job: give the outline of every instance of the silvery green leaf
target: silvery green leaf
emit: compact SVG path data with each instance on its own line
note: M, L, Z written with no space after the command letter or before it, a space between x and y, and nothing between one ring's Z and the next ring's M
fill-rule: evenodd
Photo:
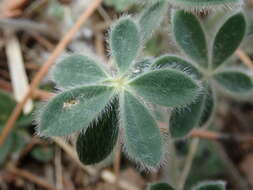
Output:
M137 55L139 51L140 47L140 36L139 29L135 22L129 17L123 17L117 22L116 23L114 27L113 26L111 31L110 38L110 42L111 52L120 73L124 73L129 69Z
M151 103L158 104L164 106L180 106L189 104L194 101L199 93L200 89L199 83L194 80L186 74L180 71L172 69L160 69L149 72L146 73L132 80L129 84L129 89Z
M176 69L181 71L185 71L190 74L196 76L194 77L198 78L198 79L202 77L202 75L198 67L192 63L181 58L177 56L173 55L164 55L157 58L152 65L153 70L154 69L158 69L171 68Z
M221 27L215 37L213 46L212 55L212 60L213 68L216 68L223 64L230 56L234 53L241 43L246 33L246 20L243 14L244 13L238 13L234 15L233 15L227 19L223 25Z
M207 43L204 31L200 22L197 17L192 13L186 12L183 10L179 10L174 12L173 13L172 20L172 24L174 37L177 43L180 47L188 56L202 67L207 68L208 66L208 52Z
M40 115L39 126L39 134L46 136L60 136L69 135L74 132L87 129L90 123L97 118L113 96L114 91L112 87L102 86L90 86L86 87L82 87L73 89L63 92L51 99L43 109Z
M164 0L162 0L149 5L149 7L145 8L139 19L139 21L141 37L144 41L148 40L152 35L155 30L159 27L166 13L167 7L168 9L167 2Z
M213 77L215 80L226 92L231 93L235 95L245 95L249 93L253 90L253 77L239 69L225 69L227 70L217 72Z
M147 109L138 99L128 92L126 91L120 101L121 126L123 127L124 131L124 137L125 149L130 158L140 163L145 167L150 168L154 168L158 167L161 161L162 157L162 142L160 132L158 127L153 117Z
M198 127L203 125L208 121L212 114L214 108L212 90L208 88L204 90L203 90L202 94L197 98L195 102L186 107L182 108L178 110L178 109L173 110L171 115L170 122L170 126L169 126L171 134L172 137L177 138L183 137L189 133L193 128Z
M72 55L64 59L55 66L53 70L53 78L55 83L60 87L67 88L71 88L79 86L85 86L98 83L106 79L107 78L107 74L106 73L98 63L94 60L86 56L78 55Z
M119 131L118 128L118 99L116 99L106 106L99 118L91 123L85 133L81 133L78 138L76 146L77 152L80 160L83 164L87 165L91 164L95 164L103 160L111 154L114 148L117 141Z

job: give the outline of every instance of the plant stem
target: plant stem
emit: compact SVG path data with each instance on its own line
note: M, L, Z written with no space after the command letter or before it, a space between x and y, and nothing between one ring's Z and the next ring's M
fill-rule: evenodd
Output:
M186 159L182 174L180 178L177 186L177 190L183 190L189 173L194 159L195 155L196 154L199 142L199 139L197 138L195 139L193 139L190 145L190 149Z

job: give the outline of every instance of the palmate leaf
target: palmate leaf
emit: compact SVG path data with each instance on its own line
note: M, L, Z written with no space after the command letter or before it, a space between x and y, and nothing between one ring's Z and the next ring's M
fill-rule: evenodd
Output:
M140 35L138 26L135 23L130 17L123 17L118 21L112 29L111 31L110 38L110 46L112 55L115 60L116 64L118 67L120 73L123 73L127 71L133 62L139 51L140 47Z
M80 134L77 141L76 148L79 158L82 163L87 165L91 164L95 164L105 159L109 155L111 154L117 141L119 131L118 128L118 114L117 116L118 108L118 99L114 99L103 111L102 114L98 119L93 121L89 126L85 133Z
M188 106L179 110L176 109L172 111L171 117L170 120L170 127L171 136L175 138L179 138L184 136L188 134L194 127L198 127L203 125L208 121L212 114L214 109L214 104L212 91L210 88L206 89L205 89L195 102L194 102Z
M182 10L178 10L178 11L173 12L172 20L173 30L174 37L177 43L188 56L202 67L207 68L208 66L208 54L207 43L204 31L198 19L194 14L190 13L188 13Z
M174 190L174 188L170 186L170 185L166 183L161 182L159 183L152 184L148 186L147 190Z
M96 61L88 57L80 55L76 54L78 55L72 55L66 58L57 64L56 65L53 70L53 78L56 83L59 87L68 88L72 88L78 86L89 85L98 83L107 78L107 74L106 73Z
M226 92L236 95L246 95L251 92L253 91L253 78L245 72L241 71L238 69L225 69L227 70L217 72L214 76L213 76L215 80Z
M213 68L216 68L220 66L234 53L239 46L243 39L246 33L246 20L243 14L244 13L237 13L226 20L224 24L221 27L215 37L213 46L212 57L212 62Z
M203 182L192 189L193 190L225 190L226 188L225 186L227 185L222 181L212 181L210 182Z
M146 41L147 40L151 37L153 33L160 25L163 19L167 9L168 8L166 0L162 0L149 5L149 7L144 10L139 19L140 31L142 40Z
M201 71L200 73L199 68L190 62L183 59L177 56L171 55L164 55L158 58L154 61L154 64L152 64L152 68L155 69L173 68L178 70L181 71L185 71L190 74L195 76L196 78L200 79L202 76Z
M154 168L158 167L161 161L162 157L162 142L160 132L158 127L154 119L150 113L144 105L137 99L133 95L126 91L120 101L121 126L123 127L124 131L124 137L125 149L129 157L143 165L148 168Z
M200 88L199 84L183 72L172 69L160 69L154 71L148 72L132 80L129 84L129 90L133 91L142 97L146 100L152 103L157 104L164 106L180 106L184 105L189 104L194 101L198 94L199 94Z
M48 103L42 110L39 123L39 134L43 136L60 136L69 135L74 132L83 129L83 130L87 129L89 123L98 117L100 113L108 103L113 95L114 91L112 87L104 86L89 86L87 87L83 87L77 88L70 90L64 92L51 99Z

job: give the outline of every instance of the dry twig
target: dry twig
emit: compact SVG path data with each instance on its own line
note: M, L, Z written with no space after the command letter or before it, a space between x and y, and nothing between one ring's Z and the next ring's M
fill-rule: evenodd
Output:
M240 49L238 49L235 54L239 57L242 62L250 69L251 69L252 72L253 70L253 63L249 56L243 51Z
M30 172L23 169L20 169L13 166L9 166L8 169L10 172L25 179L30 181L41 187L42 187L48 190L57 190L53 185L49 184L43 179Z

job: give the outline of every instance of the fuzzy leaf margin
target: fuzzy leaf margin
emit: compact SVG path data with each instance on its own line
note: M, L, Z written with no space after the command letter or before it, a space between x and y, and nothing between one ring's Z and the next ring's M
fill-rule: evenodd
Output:
M86 56L81 55L77 54L76 55L74 54L64 59L55 65L55 66L52 73L54 82L60 87L67 88L73 88L79 86L85 86L89 85L96 84L108 78L108 76L102 67L94 60Z
M227 70L220 71L215 74L214 75L213 77L215 81L219 84L220 87L226 91L224 92L230 93L236 95L246 95L251 92L253 91L253 80L252 76L251 76L242 70L241 71L237 69L225 69Z
M118 100L116 97L111 103L107 105L105 109L102 112L101 116L96 120L92 122L84 133L79 134L76 144L76 149L80 160L83 164L87 165L94 164L98 163L102 161L111 154L116 144L118 137L119 130L118 125Z
M118 20L114 26L111 31L110 36L110 43L111 53L113 57L115 60L117 66L120 73L124 73L129 69L137 55L138 55L141 44L141 39L138 25L136 24L134 20L129 17L124 17Z
M192 188L192 190L225 190L226 188L226 183L222 181L206 181L208 182L203 182L196 186L197 187Z
M132 91L140 96L144 99L152 103L157 104L164 106L171 107L181 106L189 104L195 100L199 93L201 88L199 83L194 80L186 74L180 71L173 69L161 69L157 70L151 71L143 74L129 82L129 90Z
M153 169L158 167L162 159L162 141L160 132L158 127L153 117L145 106L133 95L126 91L122 96L120 102L121 125L124 130L124 138L125 150L128 156L135 161L142 165L143 167Z
M69 135L74 132L81 130L85 131L91 122L99 116L104 107L108 104L114 93L114 89L112 87L104 86L87 86L89 87L84 87L72 89L64 92L51 99L45 106L41 111L38 123L39 123L38 134L42 136L60 136Z
M152 35L154 31L158 28L162 21L166 12L167 8L168 8L166 0L163 0L150 4L149 7L145 8L138 20L140 27L140 31L142 40L147 41Z
M213 45L212 56L212 68L216 68L220 66L234 53L241 43L243 39L246 34L246 29L247 25L245 17L242 12L240 12L228 18L221 27L215 37Z
M206 38L205 33L201 24L197 17L192 13L186 12L183 10L177 10L172 13L172 23L173 33L175 40L180 47L188 56L202 67L207 68L208 66L208 55L207 42Z

